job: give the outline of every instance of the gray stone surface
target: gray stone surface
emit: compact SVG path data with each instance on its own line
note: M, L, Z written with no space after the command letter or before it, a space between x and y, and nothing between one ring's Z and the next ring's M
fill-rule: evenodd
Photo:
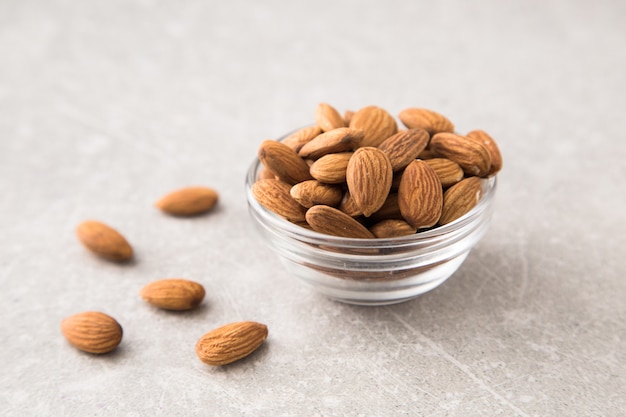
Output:
M2 416L538 416L622 416L626 407L626 140L626 34L624 1L332 1L300 2L112 0L108 1L4 0L0 4L0 410ZM505 159L492 227L457 274L436 290L405 304L375 308L354 307L327 300L287 274L258 236L248 215L242 183L259 143L311 122L315 105L324 100L343 110L376 104L396 113L409 106L430 107L450 116L461 132L483 127L499 141ZM199 363L193 345L202 334L223 323L248 319L265 322L271 331L266 345L252 357L220 370ZM59 323L65 316L84 310L101 310L114 316L124 325L124 342L114 354L98 358L73 350L60 335ZM206 285L205 306L193 313L171 314L148 307L136 295L145 282L171 276L192 278ZM136 263L120 267L89 255L74 238L74 227L86 218L100 219L122 230L137 249ZM222 194L219 210L192 220L163 216L151 204L166 191L191 184L213 185Z

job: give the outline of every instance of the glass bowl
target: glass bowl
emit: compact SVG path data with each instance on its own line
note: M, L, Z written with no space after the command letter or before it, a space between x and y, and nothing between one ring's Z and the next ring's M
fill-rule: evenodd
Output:
M337 237L316 232L292 223L260 205L250 191L263 165L256 159L249 168L246 180L246 189L249 212L262 237L277 254L287 270L326 296L342 302L361 305L382 305L398 303L412 299L441 285L459 268L470 252L487 231L490 222L497 181L495 176L483 180L483 196L476 206L462 217L448 224L407 236L391 238L363 239Z

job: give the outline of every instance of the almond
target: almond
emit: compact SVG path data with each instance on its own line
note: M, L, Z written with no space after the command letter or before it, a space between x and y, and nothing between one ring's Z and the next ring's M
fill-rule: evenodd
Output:
M439 178L444 188L446 188L462 180L464 175L462 168L457 163L445 158L432 158L425 161L435 172Z
M376 238L389 238L410 235L415 234L417 230L413 226L409 225L406 221L397 219L388 219L377 223L370 227L370 231L373 233Z
M425 149L419 154L417 158L420 159L425 160L435 158L435 156L431 150L429 149Z
M429 133L422 129L409 129L411 130L401 131L383 141L378 147L387 155L392 165L393 172L403 169L423 151L428 144L430 138Z
M265 179L277 179L275 174L271 171L265 167L262 167L262 168L258 174L257 178L258 180Z
M426 130L431 136L440 132L454 132L454 126L452 122L444 116L434 111L422 108L407 108L399 113L399 117L402 122L407 128L412 129L418 128Z
M358 146L363 139L363 131L344 127L331 130L323 133L317 136L312 140L303 146L298 153L303 158L317 159L320 157L327 154L352 150Z
M441 215L443 200L441 183L435 171L425 162L421 160L415 160L408 165L403 174L398 192L398 204L403 217L410 225L417 229L430 227L436 224Z
M291 197L301 205L307 208L320 204L324 205L335 206L341 201L343 194L339 187L321 183L321 182L314 180L310 180L299 183L293 186L290 191Z
M357 129L364 132L364 137L359 146L369 146L376 147L381 144L384 140L393 135L397 132L397 124L393 116L383 109L376 106L369 106L359 109L351 118L349 128Z
M271 140L266 140L260 146L258 152L258 156L263 165L271 171L280 179L287 183L292 185L302 181L308 180L312 178L309 172L309 165L292 149L283 143Z
M388 157L380 149L372 147L361 147L355 151L349 161L346 174L346 181L352 197L363 214L367 217L379 210L384 203L390 191L393 175L392 167Z
M398 200L398 193L390 193L384 203L382 207L376 212L371 215L369 219L373 222L378 222L383 220L392 219L404 219L400 211Z
M450 187L443 195L443 211L438 223L442 225L447 224L461 217L475 207L482 195L482 182L480 178L476 177L469 177Z
M199 339L196 344L196 354L203 363L215 366L226 365L246 357L260 347L266 339L268 335L268 330L266 325L260 323L249 321L242 322L234 322L218 328L206 334Z
M312 177L321 182L329 184L340 184L346 182L346 174L348 163L353 153L351 152L339 152L325 155L315 161L310 168L310 173Z
M255 182L251 187L251 191L256 200L267 209L293 222L305 221L305 208L293 199L290 194L291 186L283 181L272 179L266 179Z
M288 146L292 149L297 152L307 143L322 133L319 126L315 125L316 126L308 126L297 130L286 137L282 142L283 143Z
M491 176L494 175L502 169L502 156L498 146L494 139L490 135L485 132L481 130L473 130L465 136L471 139L476 140L480 143L486 148L490 155L491 163L487 176Z
M125 238L118 231L103 223L91 220L83 222L77 227L76 232L78 238L85 247L94 253L104 258L115 261L126 261L132 258L133 254L133 249Z
M214 208L218 201L218 194L214 189L200 186L183 188L172 192L163 197L155 203L156 207L169 214L177 216L192 216L207 212Z
M351 110L346 110L344 113L343 118L346 126L349 126L351 120L355 112Z
M89 353L100 354L109 352L116 348L121 342L123 334L122 328L116 320L110 316L101 312L89 311L70 316L64 319L61 323L61 329L62 333L69 343L78 349Z
M205 296L205 290L203 286L196 282L184 279L174 279L161 279L148 284L141 289L140 296L148 303L157 307L168 310L189 310L195 308L201 303Z
M490 154L484 146L477 141L469 139L463 136L452 133L438 133L432 137L430 144L430 148L436 156L444 157L453 161L460 165L464 172L469 175L482 176L486 176L490 170L491 164Z
M307 223L317 232L336 236L352 238L374 238L374 236L367 228L344 212L329 206L321 205L311 207L307 212L306 217Z
M343 118L337 110L333 107L326 103L319 103L315 110L314 118L316 123L324 132L332 130L338 128L347 126Z
M343 212L347 214L351 217L358 217L364 215L356 204L348 189L344 194L339 206L339 209Z

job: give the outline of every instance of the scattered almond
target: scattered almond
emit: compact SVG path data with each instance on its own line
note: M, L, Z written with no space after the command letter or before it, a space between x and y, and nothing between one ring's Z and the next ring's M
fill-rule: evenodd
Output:
M482 183L480 178L476 177L469 177L450 187L443 195L443 209L439 224L443 225L451 222L461 217L472 209L477 204L481 197L482 193Z
M113 350L120 344L123 334L122 328L116 320L110 316L100 312L89 311L70 316L64 319L61 323L61 329L62 333L69 343L78 349L89 353L100 354L108 353Z
M391 188L392 178L393 174L391 162L384 152L377 148L371 147L361 147L355 151L349 161L346 174L346 180L348 188L352 197L362 213L367 217L379 210L385 202Z
M200 186L188 187L177 190L166 195L155 203L156 207L169 214L177 216L192 216L207 212L214 208L218 201L218 194L214 189Z
M189 310L195 308L201 303L205 296L205 290L203 286L196 282L184 279L174 279L161 279L148 284L141 289L140 296L148 303L157 307L168 310Z
M133 257L133 249L126 239L118 231L103 223L91 220L85 221L78 225L76 232L78 238L85 247L94 253L104 258L115 261L127 261Z
M196 354L203 363L214 366L226 365L248 356L260 347L266 339L268 335L268 330L266 325L260 323L248 321L231 323L216 329L206 334L199 339L196 344Z

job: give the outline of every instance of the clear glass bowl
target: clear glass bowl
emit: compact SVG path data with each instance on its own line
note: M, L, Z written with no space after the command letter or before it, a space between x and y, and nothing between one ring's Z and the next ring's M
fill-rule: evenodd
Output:
M294 224L261 206L252 195L251 186L255 182L262 165L257 158L248 170L246 181L246 189L249 211L261 235L277 254L288 271L328 297L347 303L363 305L381 305L398 303L412 299L441 285L459 268L472 249L487 231L490 222L497 181L495 176L483 180L483 196L477 205L464 216L448 224L408 236L379 239L361 239L337 237L319 233Z

